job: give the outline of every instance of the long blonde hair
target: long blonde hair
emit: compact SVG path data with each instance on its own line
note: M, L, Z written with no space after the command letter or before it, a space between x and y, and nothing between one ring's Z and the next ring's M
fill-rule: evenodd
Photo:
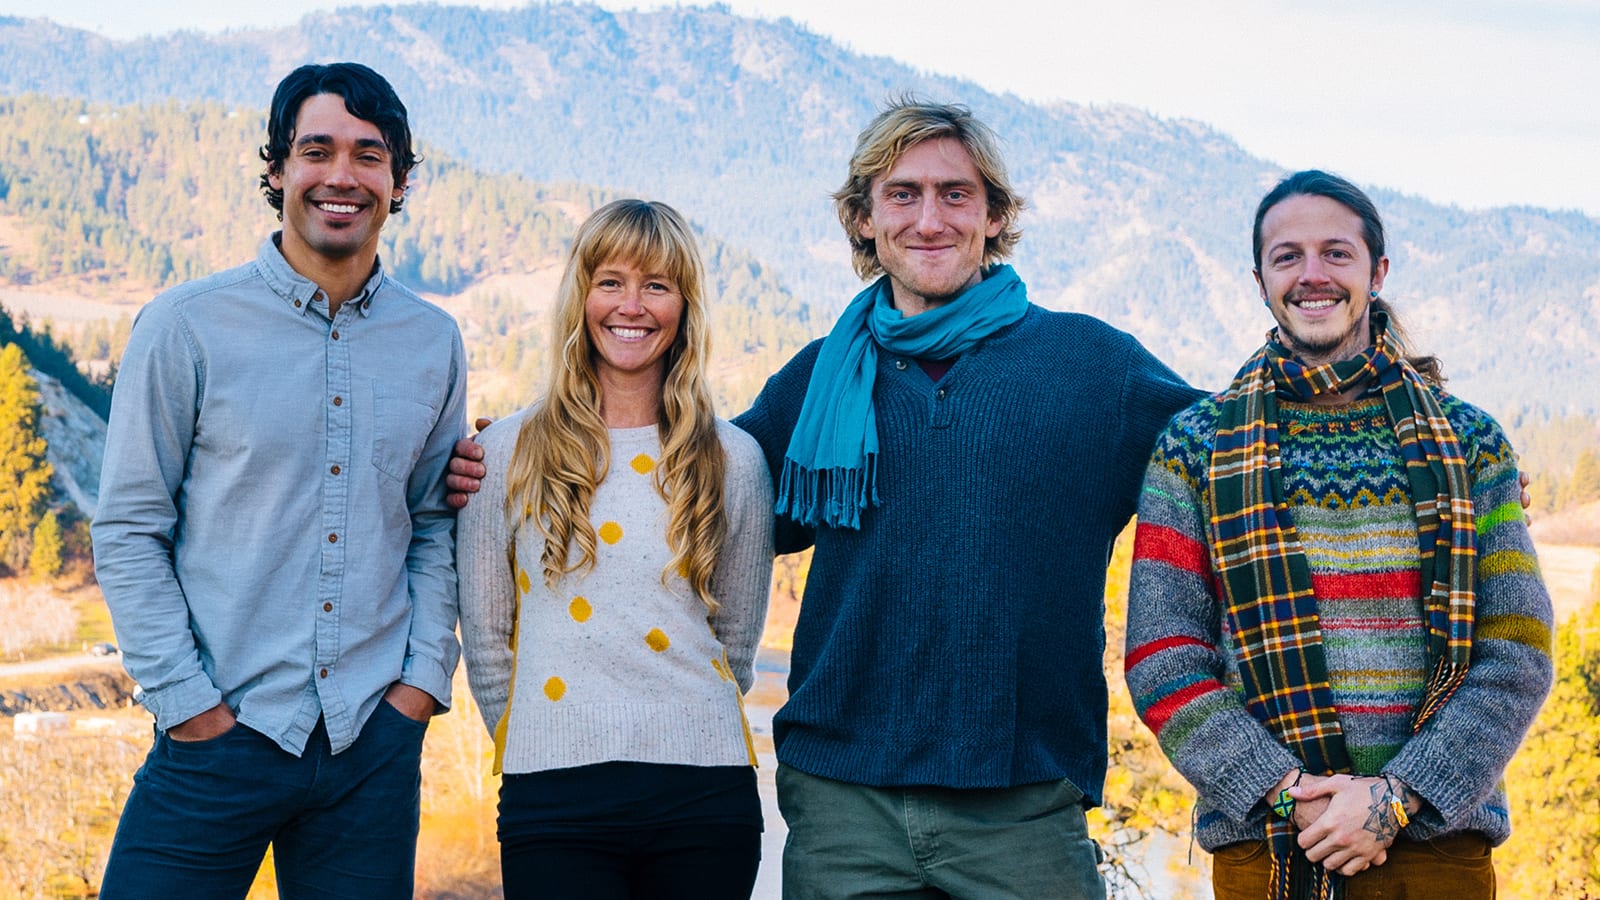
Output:
M699 251L687 223L670 205L632 199L611 202L595 212L580 228L570 251L558 292L553 333L552 371L547 394L522 423L508 469L507 514L515 522L534 525L544 537L543 582L552 589L568 572L591 569L597 560L597 536L589 514L596 487L605 479L611 462L608 433L601 414L601 391L593 358L595 352L586 324L586 302L595 270L611 261L629 261L645 271L663 274L675 282L685 303L678 332L665 357L666 373L657 422L662 451L652 482L670 509L666 539L673 556L662 575L663 585L674 572L685 577L695 594L714 612L718 605L711 593L711 580L727 528L723 491L725 463L704 371L709 352L709 321L702 289L704 274ZM570 549L575 542L578 552L575 561Z

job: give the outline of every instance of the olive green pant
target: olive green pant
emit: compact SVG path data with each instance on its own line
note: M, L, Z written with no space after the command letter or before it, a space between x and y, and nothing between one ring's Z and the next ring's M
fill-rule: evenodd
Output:
M1488 840L1477 832L1465 832L1423 841L1412 841L1402 837L1389 849L1386 863L1345 879L1345 900L1492 900L1496 897L1496 883ZM1261 900L1267 895L1271 859L1265 841L1231 844L1217 849L1213 859L1214 900Z
M1065 780L1000 789L956 789L929 787L878 788L823 779L780 764L776 774L779 806L789 830L783 856L783 893L786 900L957 898L961 900L1104 900L1107 891L1098 869L1101 848L1088 836L1081 791Z

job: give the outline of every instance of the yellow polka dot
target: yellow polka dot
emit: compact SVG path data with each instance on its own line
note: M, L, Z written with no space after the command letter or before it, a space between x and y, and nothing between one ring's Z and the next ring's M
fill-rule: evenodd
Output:
M566 690L566 686L563 680L558 677L552 677L544 684L544 694L552 701L558 701L563 697Z
M516 580L517 587L521 593L525 594L529 592L531 588L530 578L525 570L519 568Z
M591 616L593 611L589 602L583 596L578 596L573 599L569 605L569 612L573 619L578 622L586 622Z
M621 526L617 523L613 521L608 521L602 525L598 531L598 536L604 541L609 544L616 544L622 539L623 533Z
M649 456L644 454L640 454L631 460L631 466L633 470L642 475L647 474L653 471L656 465L655 461Z
M663 652L671 645L667 635L658 628L651 630L645 637L646 644L653 650L657 652Z

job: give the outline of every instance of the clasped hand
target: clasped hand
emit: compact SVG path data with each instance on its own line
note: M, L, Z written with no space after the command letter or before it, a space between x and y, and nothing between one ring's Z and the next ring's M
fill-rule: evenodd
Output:
M1345 876L1354 875L1372 866L1382 865L1387 860L1387 850L1398 836L1401 825L1390 802L1392 796L1388 784L1380 777L1365 777L1340 774L1325 777L1306 774L1288 793L1297 800L1293 816L1299 832L1297 840L1309 860Z

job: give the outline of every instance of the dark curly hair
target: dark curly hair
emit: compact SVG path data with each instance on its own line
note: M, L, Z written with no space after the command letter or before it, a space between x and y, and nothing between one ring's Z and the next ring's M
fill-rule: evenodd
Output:
M260 187L270 206L282 217L283 191L270 186L270 176L280 174L291 148L298 113L305 99L321 94L331 94L343 97L346 109L352 116L377 125L390 153L395 185L406 185L408 174L421 159L413 150L406 109L386 79L367 66L352 61L328 64L308 64L295 69L278 84L272 100L268 124L268 142L259 149L260 158L268 164L260 179ZM404 196L390 201L390 213L400 212Z

